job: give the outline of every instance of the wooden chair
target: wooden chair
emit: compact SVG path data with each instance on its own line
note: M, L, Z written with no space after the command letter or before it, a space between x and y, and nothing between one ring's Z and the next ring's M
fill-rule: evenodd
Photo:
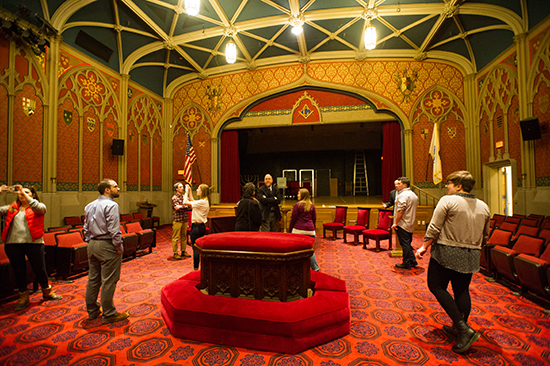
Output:
M353 244L357 245L359 241L359 235L365 230L369 228L370 210L372 208L358 207L357 220L356 225L344 226L343 231L344 243L347 243L347 234L351 234L354 235L354 240Z
M369 243L369 239L376 240L376 246L375 251L378 252L380 251L380 240L389 240L389 244L388 246L389 250L392 250L392 219L393 211L380 209L379 212L377 228L375 229L363 230L363 249L367 249L367 244Z
M326 230L332 231L332 238L333 240L337 239L337 231L343 230L346 222L347 212L347 206L336 206L335 217L334 221L329 223L323 223L323 238L326 238Z

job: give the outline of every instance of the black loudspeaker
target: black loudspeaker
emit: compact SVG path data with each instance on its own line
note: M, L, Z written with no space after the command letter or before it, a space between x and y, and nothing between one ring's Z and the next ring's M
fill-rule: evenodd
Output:
M317 177L317 196L330 196L330 186L331 170L329 169L319 169L316 171Z
M523 139L524 141L535 140L541 139L541 130L538 118L536 117L533 117L520 121L520 123Z
M113 139L112 147L111 147L113 156L114 155L123 155L124 153L124 140L120 139Z

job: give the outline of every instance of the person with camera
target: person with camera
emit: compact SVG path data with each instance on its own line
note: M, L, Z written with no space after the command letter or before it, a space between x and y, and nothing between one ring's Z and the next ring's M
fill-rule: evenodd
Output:
M30 303L27 276L26 258L28 259L37 280L41 287L44 300L60 300L63 296L57 295L49 284L46 269L44 251L44 216L46 212L46 206L40 202L36 191L33 187L29 188L24 188L20 185L9 187L3 184L0 188L0 194L10 191L17 194L16 201L9 205L0 207L0 216L6 216L6 223L1 235L2 240L5 244L5 251L14 273L19 293L19 297L15 309L17 311L27 308Z

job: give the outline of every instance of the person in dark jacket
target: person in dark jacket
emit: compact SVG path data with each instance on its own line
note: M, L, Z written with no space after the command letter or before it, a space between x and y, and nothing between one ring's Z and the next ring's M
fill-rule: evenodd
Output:
M394 206L395 202L395 199L397 195L397 189L395 189L390 192L390 197L388 202L383 202L382 205L385 209L388 209ZM394 180L394 185L396 185L398 184L398 180Z
M262 214L262 219L261 232L275 232L279 231L279 222L281 219L281 214L279 206L281 203L282 196L276 184L274 184L272 176L270 174L266 174L264 181L265 185L259 188L258 197Z
M262 222L262 214L258 202L255 197L256 195L256 188L254 184L249 182L244 185L243 190L242 199L237 203L235 231L258 231Z

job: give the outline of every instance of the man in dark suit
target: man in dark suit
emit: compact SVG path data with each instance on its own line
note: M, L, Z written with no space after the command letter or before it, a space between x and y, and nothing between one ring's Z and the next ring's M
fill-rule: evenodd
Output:
M397 193L397 189L395 189L390 192L390 198L388 202L383 202L382 205L385 209L389 209L390 208L395 204L395 200ZM394 182L394 184L395 186L398 182L396 179Z
M273 177L268 173L264 178L265 185L259 188L258 193L258 199L262 213L262 224L260 230L262 232L278 232L278 226L281 216L279 205L281 201L282 196L276 184L273 184Z

